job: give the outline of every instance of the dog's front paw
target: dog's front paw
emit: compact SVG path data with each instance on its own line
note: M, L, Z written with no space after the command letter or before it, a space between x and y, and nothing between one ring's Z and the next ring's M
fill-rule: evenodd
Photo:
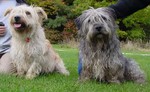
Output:
M70 75L69 71L64 68L64 69L59 70L58 72L61 74L68 76Z
M69 76L70 74L71 73L67 70L64 72L63 73L64 75Z
M120 84L122 83L118 80L111 80L109 81L107 82L109 83L116 84Z
M20 77L24 77L25 73L25 71L16 71L18 72L14 74L15 76Z
M28 74L24 77L26 77L26 79L33 79L38 75L34 74Z
M85 77L79 76L78 81L79 83L83 83L89 81L91 79L89 77Z

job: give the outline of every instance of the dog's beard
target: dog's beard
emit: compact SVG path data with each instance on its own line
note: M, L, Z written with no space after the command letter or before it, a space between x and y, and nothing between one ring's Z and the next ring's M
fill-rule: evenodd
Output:
M11 25L14 29L16 32L23 33L27 31L29 31L29 29L31 29L29 25L27 23L20 21L22 22L12 22Z
M88 30L87 37L86 37L88 41L92 42L106 40L104 39L109 39L109 31L104 27L103 27L98 31L96 31L98 30L93 27L89 28L91 27L87 28Z

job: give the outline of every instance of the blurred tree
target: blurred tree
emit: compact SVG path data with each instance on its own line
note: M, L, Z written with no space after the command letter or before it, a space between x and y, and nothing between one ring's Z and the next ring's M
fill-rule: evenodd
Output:
M77 31L73 22L75 18L81 14L83 10L89 9L89 7L99 8L100 7L106 7L116 2L118 0L27 0L28 3L31 4L43 7L43 8L46 12L48 16L48 20L44 22L45 26L48 30L59 31L57 34L58 35L59 33L62 34L61 32L65 33L69 34L68 33L74 37L77 37L74 35L77 35ZM139 11L128 17L123 20L117 20L117 22L119 26L119 30L117 31L118 35L121 40L126 40L127 38L131 40L136 39L150 39L150 7L148 7L144 9ZM56 36L55 38L57 38Z
M64 4L71 6L69 5L73 5L73 1L75 0L62 0L66 3Z
M65 22L66 24L67 18L67 17L70 11L69 6L68 8L66 4L65 6L65 3L61 0L28 0L29 3L32 4L42 7L43 7L43 8L46 12L48 16L48 20L44 23L46 25L44 26L50 29L55 29L61 31L63 31L64 27Z

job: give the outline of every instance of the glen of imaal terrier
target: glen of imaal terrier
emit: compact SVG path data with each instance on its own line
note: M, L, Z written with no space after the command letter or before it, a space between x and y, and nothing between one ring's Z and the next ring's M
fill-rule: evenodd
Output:
M50 73L54 71L58 71L60 73L65 75L69 75L69 73L66 69L62 60L59 56L53 49L51 45L47 39L46 41L44 30L41 25L42 25L43 20L47 18L47 16L43 9L39 7L38 7L22 5L11 9L9 9L7 10L5 15L8 15L9 17L9 22L10 24L12 37L11 46L10 56L13 64L16 69L17 75L21 76L25 76L27 79L31 79L37 76L41 73Z
M80 61L79 66L80 80L92 79L96 79L100 82L114 83L118 83L126 81L132 81L138 83L144 83L145 81L145 77L144 73L140 68L139 66L134 60L124 57L120 49L120 43L117 37L116 32L116 27L115 20L113 17L113 10L109 8L100 8L96 9L92 8L91 9L84 11L75 21L79 31L78 32L80 44Z

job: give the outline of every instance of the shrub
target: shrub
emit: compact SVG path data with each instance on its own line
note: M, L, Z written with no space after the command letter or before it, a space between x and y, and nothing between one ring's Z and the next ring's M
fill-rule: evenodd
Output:
M66 17L60 17L58 16L54 19L50 19L49 17L49 19L45 21L45 27L49 29L56 29L62 26L64 26L64 24L65 24L67 20ZM60 31L62 31L64 29L62 28Z
M135 28L129 31L127 31L128 33L128 39L130 40L141 39L145 38L145 34L142 28Z
M127 37L128 37L128 33L124 31L121 30L117 30L117 34L120 40L123 41L121 40L126 41Z
M60 33L60 32L56 30L51 30L47 29L45 30L46 36L46 38L53 44L59 43L63 41L62 37L64 36Z
M77 39L77 30L75 25L73 21L74 20L69 20L65 25L65 26L64 30L62 34L63 34L63 39L67 41L68 40Z
M117 1L118 0L27 0L28 3L43 7L46 12L48 16L48 20L44 23L46 28L49 30L54 31L55 35L56 33L62 35L64 35L64 39L68 38L71 39L74 37L76 38L77 32L75 28L74 21L74 19L80 15L84 10L89 9L89 7L99 8L100 7L106 7L113 3ZM129 39L131 40L136 39L145 39L149 41L150 37L150 17L149 19L150 11L150 7L148 7L135 13L120 21L120 20L117 21L119 25L120 30L118 31L117 32L119 36L119 38L124 40L128 38ZM58 32L59 30L61 32ZM56 42L58 41L53 41ZM56 31L57 29L58 31ZM62 39L61 37L60 39ZM122 30L124 31L121 31Z

